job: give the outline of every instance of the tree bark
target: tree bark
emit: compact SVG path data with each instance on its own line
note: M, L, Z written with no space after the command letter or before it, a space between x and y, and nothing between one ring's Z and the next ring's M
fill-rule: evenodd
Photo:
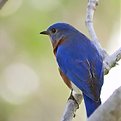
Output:
M95 111L92 116L89 116L91 117L87 120L90 121L121 121L121 87L116 90L115 91L109 99Z

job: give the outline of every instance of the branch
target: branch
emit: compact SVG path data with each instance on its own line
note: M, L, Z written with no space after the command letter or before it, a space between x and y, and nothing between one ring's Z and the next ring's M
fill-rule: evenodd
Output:
M99 40L94 29L93 23L93 19L94 13L96 9L96 7L98 4L99 0L88 0L87 10L86 14L86 18L85 22L88 29L90 35L94 43L94 44L100 53L103 57L104 58L108 55L106 51L102 48L99 42Z
M118 50L111 55L106 57L104 60L103 65L104 63L104 73L105 75L108 74L108 73L112 67L115 67L113 66L117 65L117 63L121 58L121 46Z
M76 94L74 95L73 95L76 100L76 101L72 99L69 99L66 105L65 110L62 117L61 121L72 121L72 120L75 116L75 114L76 110L80 107L78 107L80 103L81 105L81 102L83 98L81 94ZM77 105L77 103L78 103L78 104Z
M88 120L89 121L99 121L97 120L102 121L121 121L121 87L117 89L106 102L102 105L93 113Z
M99 0L89 0L88 2L86 16L86 21L85 21L90 35L94 43L94 44L100 53L103 57L104 61L103 64L104 62L104 73L105 75L108 74L109 70L117 64L116 62L118 62L121 58L121 48L118 49L120 50L118 50L113 54L109 56L106 51L102 48L99 42L99 40L94 29L93 22L94 11L96 10L96 6L98 5Z
M8 0L0 0L0 9L2 9L2 8Z

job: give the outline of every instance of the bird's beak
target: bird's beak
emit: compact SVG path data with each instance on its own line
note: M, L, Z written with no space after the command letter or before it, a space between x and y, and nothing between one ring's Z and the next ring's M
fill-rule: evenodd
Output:
M49 32L47 31L44 31L40 32L40 34L49 35Z

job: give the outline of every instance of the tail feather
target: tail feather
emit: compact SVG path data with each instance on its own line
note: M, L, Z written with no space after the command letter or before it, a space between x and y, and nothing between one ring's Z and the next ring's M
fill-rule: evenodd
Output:
M101 100L100 100L97 102L93 100L84 94L83 95L85 104L87 115L88 118L101 104Z

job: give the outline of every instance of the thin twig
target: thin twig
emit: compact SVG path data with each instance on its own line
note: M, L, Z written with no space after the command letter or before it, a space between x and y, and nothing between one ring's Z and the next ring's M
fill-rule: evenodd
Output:
M116 66L118 61L121 59L121 48L118 49L118 50L111 55L106 57L104 60L103 65L104 63L104 73L105 75L108 74L108 73L112 67Z
M96 9L96 5L97 6L99 1L97 0L88 0L87 10L86 14L86 18L85 22L88 29L90 35L94 43L94 44L100 53L103 57L103 58L107 57L108 54L107 53L101 46L99 42L99 40L96 34L93 24L93 19L94 13Z
M0 9L3 7L8 0L0 0Z

